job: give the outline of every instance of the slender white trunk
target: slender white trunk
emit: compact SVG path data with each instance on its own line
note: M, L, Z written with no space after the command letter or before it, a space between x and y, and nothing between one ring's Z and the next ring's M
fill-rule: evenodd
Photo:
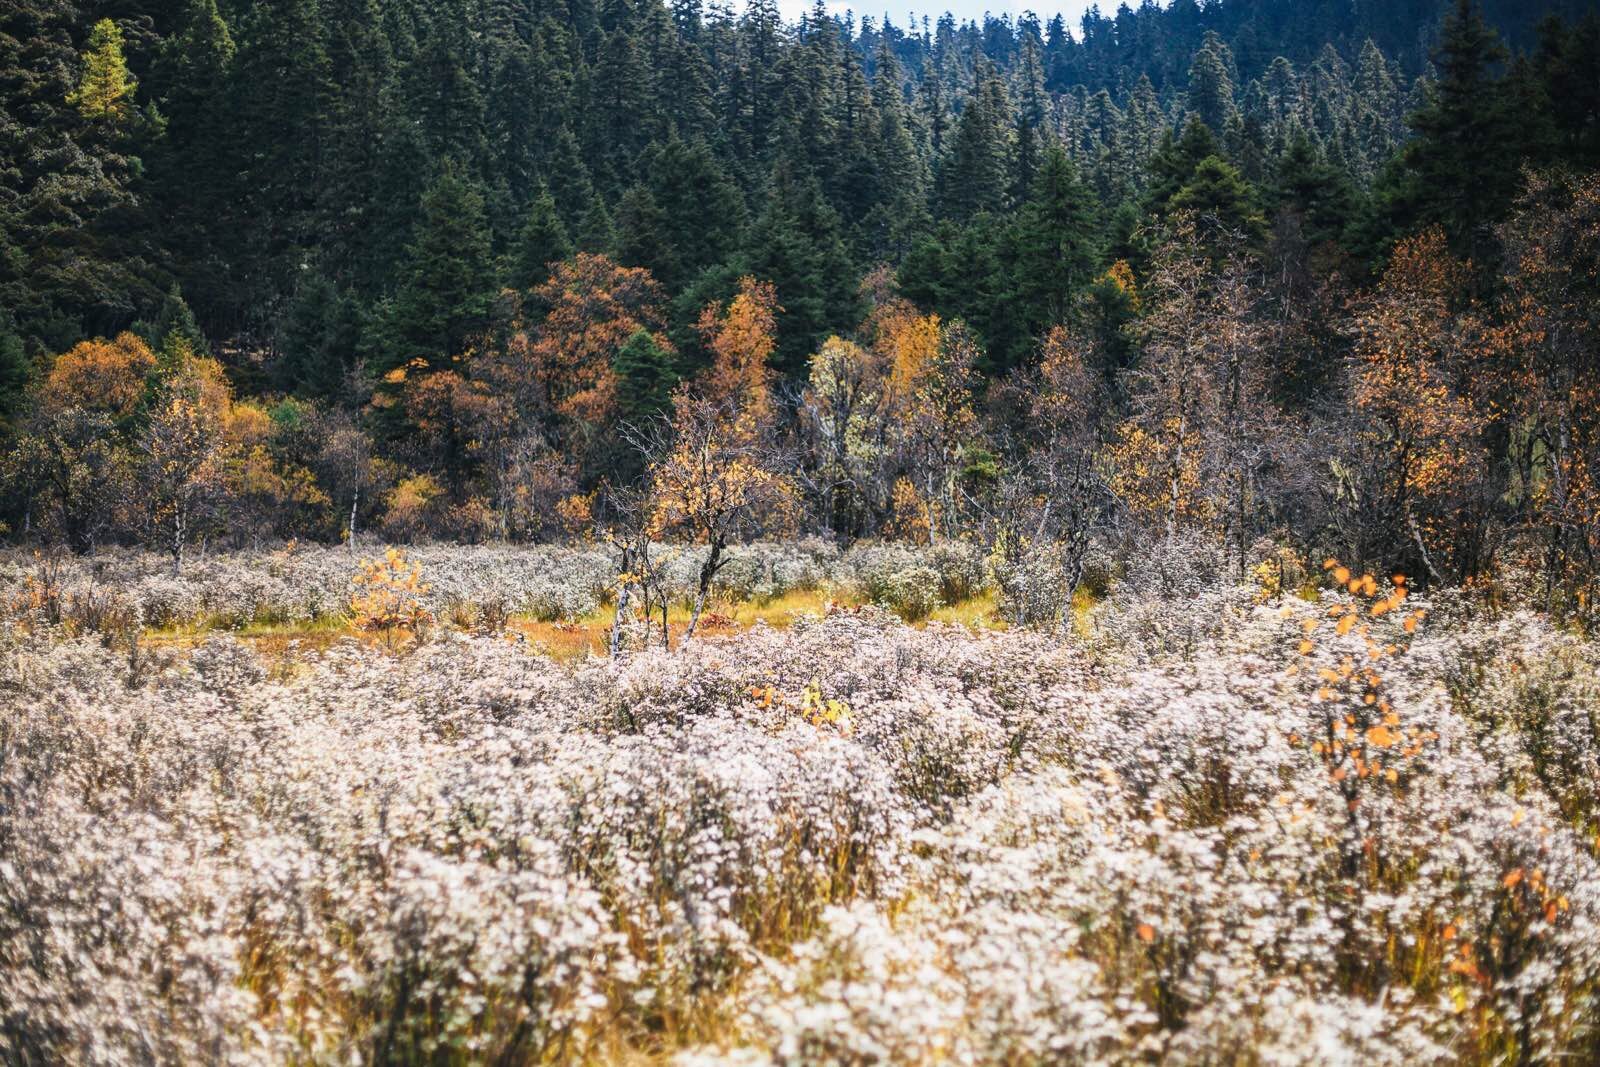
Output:
M347 540L347 546L352 552L355 546L357 514L360 495L360 491L358 487L353 493L348 525Z

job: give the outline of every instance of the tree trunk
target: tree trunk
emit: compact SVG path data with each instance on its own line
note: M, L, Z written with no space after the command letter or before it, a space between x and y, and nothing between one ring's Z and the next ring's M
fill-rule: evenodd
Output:
M619 588L616 613L609 641L609 656L614 659L618 657L620 651L622 630L624 625L626 611L629 605L629 585L625 583Z
M724 538L719 535L712 538L707 558L700 570L697 591L690 619L682 643L687 644L693 637L708 598L710 588L716 574L721 569Z
M171 550L173 559L173 572L175 577L180 576L184 560L185 534L185 522L183 506L180 502L174 506Z

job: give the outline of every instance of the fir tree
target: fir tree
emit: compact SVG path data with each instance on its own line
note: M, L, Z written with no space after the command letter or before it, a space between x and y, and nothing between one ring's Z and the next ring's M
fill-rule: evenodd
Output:
M568 257L573 249L558 214L554 197L542 187L528 209L513 255L508 281L514 288L526 292L544 283L550 277L550 264Z
M128 120L132 112L132 97L136 83L129 71L123 53L123 32L111 19L102 19L95 24L88 42L88 50L83 59L83 73L77 87L68 97L68 103L76 107L84 118L114 126Z
M1246 247L1257 246L1265 237L1265 221L1257 205L1255 191L1233 165L1215 155L1201 161L1191 179L1168 203L1169 211L1193 214L1203 247L1215 259L1220 259L1242 239Z
M435 368L447 367L453 357L460 355L488 324L496 289L482 192L464 176L459 165L450 162L422 197L420 218L408 251L401 284L391 304L385 330L386 350L380 356L377 369L383 372L418 359Z
M828 334L845 330L859 318L854 278L857 274L844 243L837 213L828 205L815 178L797 177L785 168L778 169L765 209L747 233L743 260L752 276L776 285L778 302L784 310L779 319L779 344L772 364L782 375L799 376L810 355Z
M329 400L339 398L361 342L361 320L354 302L342 295L331 281L319 274L314 274L303 281L280 324L277 342L279 357L272 369L273 384L277 389L302 397Z
M1221 148L1211 128L1196 116L1191 116L1178 137L1169 130L1165 133L1148 166L1148 187L1145 199L1146 208L1153 214L1165 213L1170 201L1193 178L1202 161L1220 154Z
M1232 62L1231 52L1214 31L1208 31L1203 46L1195 55L1189 74L1189 106L1192 112L1212 130L1224 130L1235 116L1237 108L1234 96L1234 77L1231 72Z
M25 410L26 392L31 376L31 363L27 358L22 339L16 332L9 312L0 308L0 441L11 432L19 415Z
M618 401L620 416L626 422L639 426L670 408L672 390L677 381L672 354L660 345L648 330L640 329L634 333L618 351L612 366L618 380Z
M616 244L616 232L612 215L603 197L597 194L592 197L579 223L575 245L578 250L605 255L609 255Z
M1050 327L1073 321L1075 300L1092 279L1098 260L1099 225L1092 197L1063 149L1054 145L1046 152L1028 200L1011 227L1007 243L1007 278L1004 287L1008 309L1005 336L989 338L991 346L1001 350L1001 363L1017 363L1031 349L1034 337Z
M1506 56L1497 34L1485 23L1474 0L1458 0L1452 13L1445 19L1434 61L1439 77L1429 91L1426 104L1408 119L1415 135L1402 154L1400 167L1385 189L1392 221L1402 233L1436 223L1444 228L1454 251L1483 267L1493 256L1493 227L1507 211L1518 184L1517 149L1519 139L1497 68Z
M1003 85L986 63L980 70L974 96L960 117L950 155L939 172L941 213L952 219L965 220L982 211L1002 211L1007 204L1010 181L1010 147L1007 127L1009 107Z

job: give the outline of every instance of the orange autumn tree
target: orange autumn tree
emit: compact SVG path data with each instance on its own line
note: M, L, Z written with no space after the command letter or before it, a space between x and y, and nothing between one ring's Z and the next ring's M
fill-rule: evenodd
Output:
M648 473L650 492L648 532L657 538L677 534L705 547L685 639L692 640L715 578L728 561L725 550L735 539L784 524L793 508L793 481L781 472L785 465L773 442L770 356L775 347L776 305L773 287L748 277L741 281L739 293L724 311L712 304L702 316L701 327L714 354L714 364L700 380L682 385L674 395L670 432L654 447Z
M932 316L907 325L911 339L899 356L916 368L902 387L892 386L893 425L907 483L917 491L929 540L954 538L958 527L958 485L964 455L980 429L972 395L978 380L976 368L983 352L976 336L962 321L939 324ZM937 327L937 343L923 362L925 333L930 326Z
M551 278L535 291L535 299L549 310L541 325L529 337L527 356L554 412L588 435L608 425L616 416L618 379L612 366L615 355L637 331L646 330L661 348L671 350L663 332L662 291L647 269L621 267L602 254L580 253L571 260L557 264Z
M979 426L972 399L977 380L976 365L982 354L976 335L962 322L944 322L935 314L922 314L915 305L896 294L891 273L881 270L869 275L861 286L872 307L860 331L870 355L871 389L875 399L876 447L883 453L880 462L892 483L875 486L874 504L890 513L890 534L920 542L954 535L960 462Z
M715 579L728 560L724 550L738 538L785 526L794 504L793 481L783 472L783 458L762 434L752 433L727 403L683 387L675 396L670 443L659 449L649 468L650 499L649 532L657 539L677 535L705 547L685 639L692 639Z
M773 414L772 382L775 375L768 362L776 347L777 316L782 310L777 304L776 288L770 283L747 276L740 279L738 292L724 309L714 302L703 309L697 326L714 358L703 385L705 396L729 404L750 427L770 426Z
M1211 507L1203 491L1203 464L1208 429L1215 420L1219 398L1218 384L1210 372L1214 345L1211 331L1214 272L1191 215L1179 215L1156 250L1144 288L1147 313L1136 329L1143 348L1138 363L1127 377L1133 414L1119 426L1111 453L1114 489L1132 513L1151 525L1160 524L1169 542L1183 525L1210 519Z
M885 399L890 408L902 410L913 401L925 376L937 357L941 336L941 321L936 314L922 315L904 301L898 301L876 318L876 349L887 366L888 384Z
M232 393L221 367L214 359L196 357L184 345L156 390L147 420L139 437L140 481L153 530L170 554L175 574L181 572L189 543L225 498L229 462L236 447L229 428L244 428L244 420L234 419Z
M1355 423L1348 434L1350 450L1335 466L1339 497L1356 521L1355 541L1364 559L1403 562L1413 555L1434 581L1461 581L1484 565L1482 530L1489 502L1484 491L1487 459L1481 436L1488 420L1469 392L1468 380L1478 353L1479 323L1466 298L1471 267L1450 256L1444 234L1436 229L1400 242L1378 287L1357 306L1349 385Z
M1600 283L1594 268L1600 261L1600 173L1583 176L1532 175L1512 217L1501 232L1508 265L1502 327L1493 335L1492 410L1507 432L1512 480L1509 494L1532 537L1528 549L1544 578L1546 605L1592 617L1600 590Z
M925 377L935 363L940 342L940 321L936 315L925 315L896 292L893 272L884 266L867 275L860 290L870 309L854 340L830 336L811 358L806 386L801 395L802 428L815 463L814 475L826 519L833 530L857 536L868 529L874 514L890 516L894 535L916 540L928 539L928 506L904 470L905 431Z
M98 339L81 342L56 358L39 388L39 405L47 411L62 411L74 407L107 414L119 419L129 418L145 397L149 377L156 367L156 355L142 339L130 332L123 332L112 340Z

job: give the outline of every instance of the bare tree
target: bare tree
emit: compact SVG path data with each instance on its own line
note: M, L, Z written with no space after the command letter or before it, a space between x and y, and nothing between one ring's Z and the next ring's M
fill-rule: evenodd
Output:
M1006 471L991 498L986 517L1002 593L1002 611L1014 625L1066 624L1077 585L1081 583L1092 529L1113 503L1097 454L1100 443L1098 414L1104 400L1098 377L1090 368L1094 361L1090 344L1057 326L1043 340L1037 367L1018 372L1003 388L1002 400L1016 410L1021 434L1003 434L1000 443L1007 460Z
M650 449L649 479L652 535L679 534L706 548L700 567L685 642L692 640L715 578L727 562L726 548L738 539L785 522L794 508L794 489L778 449L770 443L766 431L732 401L700 396L685 388L675 398L669 443L658 434Z
M183 390L174 390L154 413L139 439L141 457L141 479L156 526L163 528L175 575L181 572L189 539L213 506L219 502L224 490L224 442L221 425L215 413Z
M615 616L609 639L609 653L612 658L619 656L625 647L626 633L636 601L641 647L647 647L653 639L653 620L659 613L661 646L670 649L669 602L659 549L652 537L652 503L647 486L612 490L606 497L610 520L605 527L604 539L617 555L616 602Z

